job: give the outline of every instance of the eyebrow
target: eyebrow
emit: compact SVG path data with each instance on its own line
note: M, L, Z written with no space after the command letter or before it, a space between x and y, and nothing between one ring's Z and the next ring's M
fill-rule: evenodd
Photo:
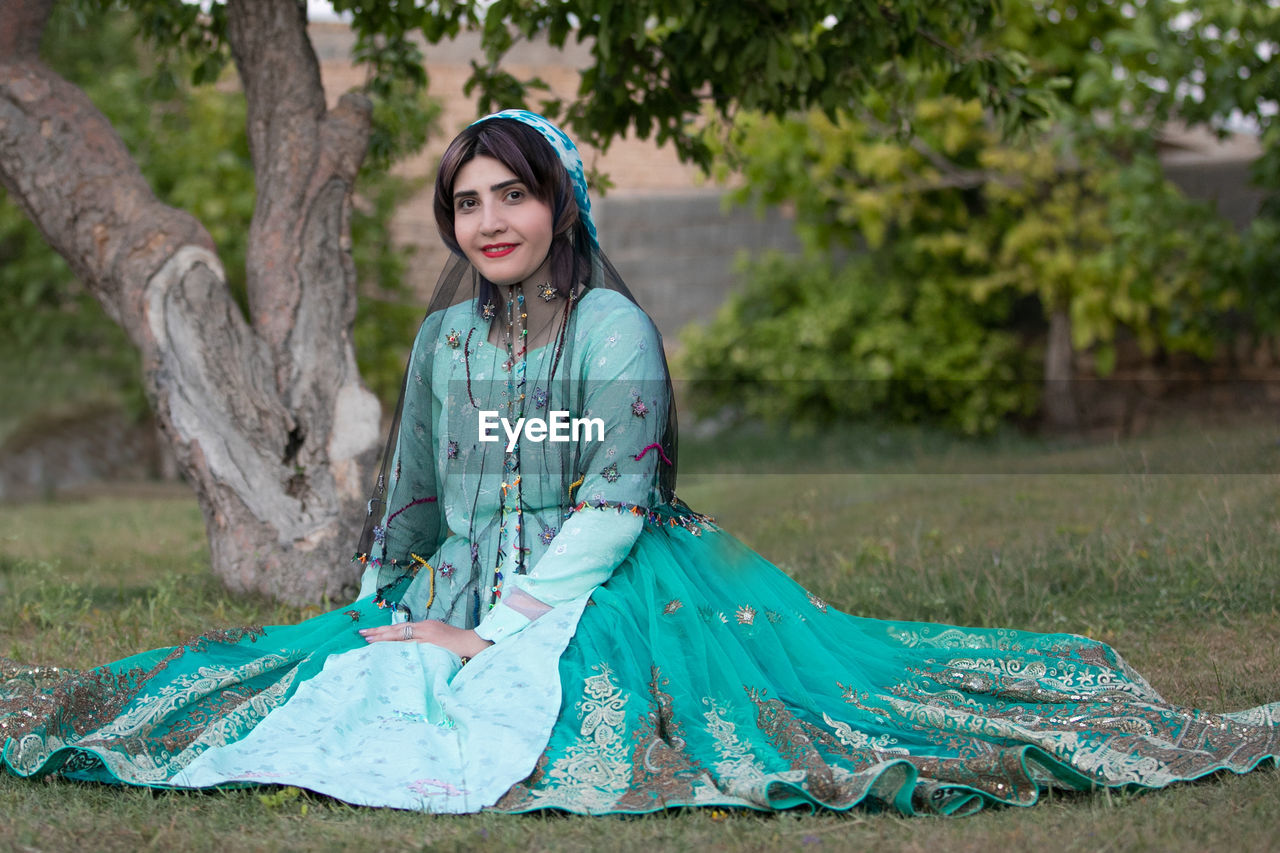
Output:
M490 186L490 191L495 192L512 185L524 183L520 178L514 178L509 180ZM464 190L454 193L454 200L462 197L479 196L475 190Z

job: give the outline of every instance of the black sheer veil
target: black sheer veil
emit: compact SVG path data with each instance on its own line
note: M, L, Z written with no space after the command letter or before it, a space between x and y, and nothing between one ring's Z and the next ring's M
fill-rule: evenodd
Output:
M438 434L442 420L440 398L448 406L472 394L469 368L466 383L450 382L446 393L429 388L436 358L470 358L479 342L469 338L487 335L490 322L501 322L509 289L490 284L456 248L439 278L413 346L354 559L366 568L365 591L374 586L380 604L401 610L410 619L437 618L462 627L474 627L496 591L487 585L492 566L484 565L487 556L473 545L468 566L447 565L447 574L428 563L449 535L441 479L457 448ZM590 377L575 369L574 347L580 336L577 306L591 290L615 290L635 306L635 299L600 247L591 215L581 157L571 140L545 118L525 111L508 110L479 120L469 130L474 138L510 122L527 129L518 136L527 146L548 145L564 169L552 181L569 181L576 206L576 221L562 233L560 221L554 222L555 240L568 240L572 261L552 282L561 299L549 356L540 359L540 375L522 377L528 391L537 387L539 409L582 413ZM501 444L484 447L481 459L468 463L482 470L506 472L502 479L513 481L516 502L524 500L521 491L535 477L540 489L555 488L562 519L584 505L573 489L584 478L581 444L569 441L552 453L540 453L535 461L505 458ZM676 506L677 421L666 360L661 355L661 336L645 314L659 350L662 378L651 398L666 408L649 416L664 418L655 450L663 461L656 466L650 506L633 508L651 516ZM431 597L408 602L403 594L423 568L431 569ZM467 538L476 543L491 534L495 519L474 518ZM518 396L520 411L532 411L531 393ZM527 523L518 536L537 536ZM574 211L555 210L556 217L572 216ZM441 234L453 249L452 235Z

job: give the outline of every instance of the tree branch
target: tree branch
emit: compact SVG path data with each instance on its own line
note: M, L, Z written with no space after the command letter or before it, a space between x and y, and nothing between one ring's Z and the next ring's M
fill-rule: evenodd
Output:
M0 4L0 28L6 41L23 49L0 58L0 181L114 318L140 343L146 334L142 326L141 286L182 246L195 245L213 251L213 243L206 230L190 215L158 201L113 127L82 92L41 63L31 45L39 43L47 17L49 3L6 0ZM31 7L45 6L42 16Z
M377 451L380 405L359 381L350 334L355 308L355 272L347 247L349 199L369 136L370 106L362 95L346 95L332 112L326 110L316 59L307 39L303 14L295 0L230 0L231 42L249 99L249 130L258 184L257 207L250 237L248 276L258 332L248 323L232 297L209 233L193 216L158 200L117 133L82 91L41 63L37 53L53 0L0 0L0 181L140 350L147 393L201 504L209 534L215 572L234 589L254 590L296 601L344 594L353 577L345 562L358 528L367 469Z
M67 82L29 53L22 60L0 62L0 180L108 312L123 327L142 354L148 390L164 426L172 431L179 457L190 462L193 442L219 440L210 430L210 411L219 413L221 428L247 435L284 434L287 421L266 366L265 354L233 302L208 232L192 215L159 202L113 127L79 88ZM201 295L201 322L174 335L165 306L171 298L185 299L195 280ZM271 471L270 461L251 455L225 459L225 470L213 470L214 477L227 475L232 468L249 466ZM172 418L177 398L201 400L180 423ZM211 355L217 372L190 369ZM242 405L241 391L252 388L252 404ZM36 16L25 16L26 26L44 25ZM20 34L25 44L39 39L36 33Z
M37 58L43 32L54 4L54 0L0 0L0 62Z
M922 157L939 172L939 177L933 179L917 178L904 184L902 188L908 192L922 192L945 189L970 189L993 183L1015 186L1021 185L1021 181L994 170L980 169L968 169L960 166L930 146L922 139L913 133L907 143L911 149ZM873 131L885 137L897 136L895 129L880 121L867 110L858 108L855 112L856 118Z
M300 551L349 542L359 461L353 457L366 449L346 431L343 446L353 447L317 488L299 496L288 484L294 469L280 460L296 420L282 402L267 345L251 329L233 300L208 231L191 215L159 201L113 127L81 91L39 61L36 49L48 17L48 4L3 0L0 5L1 40L22 50L0 56L0 181L140 350L144 369L144 385L181 464L196 489L209 524L216 568L233 588L267 590L296 600L344 585L332 563L303 556L302 565L262 578L263 566L283 565L294 542ZM343 404L334 405L331 388L319 442L324 448L333 424L343 422ZM315 337L334 338L322 325ZM352 157L340 164L350 171Z
M334 279L306 282L297 272L302 259L299 232L308 220L307 210L329 181L336 178L350 191L363 158L369 132L371 109L366 99L356 95L346 96L333 114L327 113L318 62L306 32L305 10L294 0L228 0L228 41L244 89L248 111L248 134L254 166L257 197L247 256L251 321L281 361L277 366L283 388L294 368L287 347L295 312L310 287L341 291L317 294L318 299L351 298L344 291L354 292L354 282L341 275Z
M252 325L267 346L275 374L275 384L289 414L290 449L279 448L297 470L291 487L303 501L337 493L346 499L357 499L364 489L362 466L376 450L380 404L360 382L351 338L356 306L356 277L349 244L349 211L354 184L366 151L371 128L371 103L360 93L347 93L332 112L326 109L318 62L307 33L305 11L296 0L227 0L228 39L247 99L249 137L256 179L257 198L247 253L247 277Z

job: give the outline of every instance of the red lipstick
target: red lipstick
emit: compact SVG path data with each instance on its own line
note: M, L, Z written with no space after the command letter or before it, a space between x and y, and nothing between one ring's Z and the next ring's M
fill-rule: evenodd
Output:
M505 243L501 244L489 244L482 247L482 251L485 256L489 258L500 258L509 254L517 248L516 244Z

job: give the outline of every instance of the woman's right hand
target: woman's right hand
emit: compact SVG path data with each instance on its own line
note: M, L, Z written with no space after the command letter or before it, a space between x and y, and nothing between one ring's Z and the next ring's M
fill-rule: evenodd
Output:
M453 652L463 658L471 658L493 644L477 635L474 630L458 628L438 620L424 620L416 622L406 622L371 628L360 629L359 633L368 643L379 642L414 642L427 643L441 647Z

